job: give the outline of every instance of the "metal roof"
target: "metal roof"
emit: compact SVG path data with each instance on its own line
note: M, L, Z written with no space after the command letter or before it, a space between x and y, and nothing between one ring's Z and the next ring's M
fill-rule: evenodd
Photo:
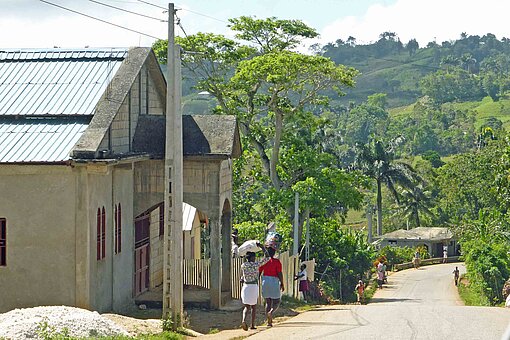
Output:
M123 61L127 55L128 49L73 49L69 50L60 49L40 50L36 49L22 50L0 50L0 115L92 115L96 105Z
M432 240L430 241L439 240L444 240L451 239L453 236L452 232L446 227L418 227L413 229L407 230L401 229L385 234L380 237L382 239L396 239L419 240Z
M45 118L43 119L32 119L0 120L0 163L46 162L59 162L69 160L69 154L72 149L87 127L89 122L79 119L51 119Z

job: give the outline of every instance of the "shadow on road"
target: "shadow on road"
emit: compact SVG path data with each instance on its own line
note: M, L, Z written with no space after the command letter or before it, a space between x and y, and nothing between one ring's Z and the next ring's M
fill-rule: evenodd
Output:
M325 326L359 326L359 324L348 323L334 322L323 322L317 321L319 322L307 321L287 321L285 322L277 325L278 328L283 327L304 327Z
M400 298L372 298L368 304L377 303L399 302L407 302L420 303L421 299Z

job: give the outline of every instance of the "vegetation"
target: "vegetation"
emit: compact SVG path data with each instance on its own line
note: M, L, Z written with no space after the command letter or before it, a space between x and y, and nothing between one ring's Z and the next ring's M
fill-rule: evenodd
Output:
M364 230L350 230L344 225L349 211L364 211L376 207L378 233L414 226L450 226L460 239L471 289L480 292L493 304L501 301L501 286L510 274L507 248L509 231L508 210L510 203L510 153L505 130L510 121L510 101L507 97L510 86L510 38L497 39L492 33L481 37L462 34L459 40L419 46L415 38L403 44L395 32L383 32L374 44L358 45L354 36L322 46L314 46L314 56L297 53L294 49L305 39L316 37L317 32L300 21L241 17L229 20L234 39L207 33L201 33L178 40L185 51L182 62L185 69L186 81L194 91L207 91L211 98L201 109L213 106L212 113L236 115L241 130L244 150L242 157L234 161L233 220L239 230L240 239L263 238L267 222L274 221L284 238L282 250L291 248L294 195L299 194L299 241L304 244L305 219L309 217L311 256L315 257L325 290L336 297L346 300L353 298L352 288L356 280L369 270L375 257L374 250L366 243ZM385 248L381 252L391 264L409 260L412 250ZM157 56L165 63L166 41L158 41L154 46ZM484 235L491 235L483 244Z

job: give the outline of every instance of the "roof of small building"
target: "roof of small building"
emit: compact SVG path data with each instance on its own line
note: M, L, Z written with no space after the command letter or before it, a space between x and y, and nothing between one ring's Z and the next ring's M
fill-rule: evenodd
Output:
M240 156L241 152L240 138L236 118L228 115L183 115L182 121L183 139L183 152L184 156L208 156L224 158L229 157L235 158ZM165 121L164 117L149 116L140 116L137 129L133 141L133 147L135 151L143 153L149 153L153 155L164 155L165 149Z
M379 239L412 240L427 240L434 241L447 240L453 238L453 234L449 228L443 227L418 227L413 229L407 230L401 229L382 235Z

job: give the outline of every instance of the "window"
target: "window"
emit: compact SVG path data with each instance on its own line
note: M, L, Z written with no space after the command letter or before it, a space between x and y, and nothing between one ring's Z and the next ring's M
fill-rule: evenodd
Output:
M100 208L98 208L97 213L96 229L97 233L96 246L96 258L97 260L101 260L101 212Z
M6 243L7 237L6 232L7 234L6 227L6 219L1 218L3 219L0 219L0 266L6 266L6 250L7 248Z
M122 227L122 217L121 219L122 212L121 205L120 203L117 205L115 205L115 229L114 242L115 254L117 254L121 252L121 247L122 241L121 243Z
M102 207L101 222L101 226L102 230L101 234L102 246L102 258L105 258L106 254L106 215L104 206Z
M106 255L106 214L104 206L102 208L98 208L97 212L96 229L97 233L96 246L96 259L99 260L104 259Z

